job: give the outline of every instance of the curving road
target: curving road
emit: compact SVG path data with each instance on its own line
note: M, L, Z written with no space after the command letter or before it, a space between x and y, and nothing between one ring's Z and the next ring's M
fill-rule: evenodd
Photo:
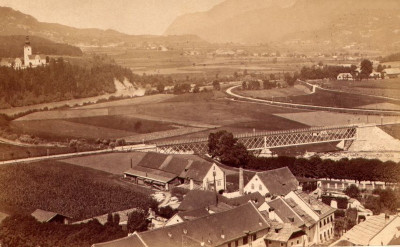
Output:
M241 85L237 85L229 88L226 91L227 94L236 98L246 100L242 102L255 102L264 104L268 105L284 107L301 109L312 110L329 111L340 112L350 112L380 114L389 114L396 115L400 114L400 111L392 110L374 110L355 108L348 108L334 107L322 106L308 105L304 104L290 103L260 99L253 98L240 95L232 92L232 90L236 88L241 87ZM313 94L315 91L315 86L313 86Z

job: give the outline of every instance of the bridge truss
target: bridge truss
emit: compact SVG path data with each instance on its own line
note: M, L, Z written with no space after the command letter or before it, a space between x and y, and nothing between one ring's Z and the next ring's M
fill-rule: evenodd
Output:
M315 128L268 132L252 133L241 134L235 135L239 142L243 144L249 151L258 152L262 150L285 147L305 145L341 141L354 141L357 137L357 126L343 126L339 127L327 127ZM202 138L200 139L195 139L156 144L156 150L161 153L176 154L191 153L200 154L204 154L208 153L208 138Z

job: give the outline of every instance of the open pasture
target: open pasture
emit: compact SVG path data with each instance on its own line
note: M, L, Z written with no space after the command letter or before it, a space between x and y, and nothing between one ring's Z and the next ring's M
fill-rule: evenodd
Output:
M396 79L373 80L351 81L332 81L324 82L323 85L324 87L337 90L354 93L372 95L386 97L394 98L400 100L400 78L394 78Z
M302 85L295 85L294 87L280 88L269 89L257 90L236 90L239 94L248 97L258 98L271 100L272 99L278 97L286 97L291 96L306 95L310 93L310 90L306 87Z
M274 99L279 101L295 103L302 104L314 105L319 106L338 107L343 108L355 108L367 105L389 102L395 104L400 104L400 101L395 101L383 99L375 97L366 96L357 94L349 93L334 92L322 90L317 89L316 93L308 95L293 96L287 97L281 97Z
M133 142L149 141L157 139L164 139L182 136L207 136L209 132L218 129L228 129L237 133L252 132L254 128L258 131L279 130L308 127L307 125L289 120L272 114L303 112L299 110L256 104L236 102L226 99L222 92L211 92L207 93L178 95L160 102L128 105L126 101L122 105L114 104L110 106L105 105L101 108L95 109L78 108L74 110L66 110L79 112L79 117L54 111L55 116L65 115L66 119L50 119L27 121L12 121L11 126L20 132L54 140L80 138L94 140L98 138L107 139L123 138ZM52 118L53 110L43 114L43 118ZM92 111L101 112L108 115L98 116L91 116ZM84 118L86 109L89 116ZM23 119L31 119L30 114ZM38 119L38 114L34 115L34 119Z

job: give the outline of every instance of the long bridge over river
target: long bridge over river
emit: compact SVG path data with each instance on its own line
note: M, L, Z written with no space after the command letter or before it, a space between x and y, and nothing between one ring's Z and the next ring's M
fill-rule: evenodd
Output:
M241 143L250 151L254 151L255 152L263 150L276 148L323 143L339 141L344 141L346 146L357 138L357 126L350 126L324 127L281 131L250 133L238 134L234 136ZM186 153L205 154L208 152L208 138L202 138L198 139L181 140L170 142L165 142L155 143L156 151L161 153L176 154Z

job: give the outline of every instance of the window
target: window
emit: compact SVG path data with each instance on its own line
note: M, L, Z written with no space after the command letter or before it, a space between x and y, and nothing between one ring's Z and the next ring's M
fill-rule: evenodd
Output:
M291 246L293 246L293 244L295 243L291 242Z
M235 247L238 247L239 245L239 241L237 239L235 242Z
M251 189L254 190L254 184L251 184Z
M270 244L272 244L272 241L270 240L267 242Z
M246 237L243 237L243 245L246 245L248 242L248 236L244 236Z
M228 243L228 247L231 247L231 243Z
M257 238L255 233L254 235L253 233L252 237L252 241L256 241Z
M260 183L259 188L260 192L262 189L262 185Z
M297 244L299 244L299 240L297 240Z
M322 222L321 223L320 221L319 226L322 227Z
M281 242L280 246L284 246L283 242L282 244Z
M219 179L217 182L217 186L221 186L221 181Z
M320 234L320 239L322 242L323 237L322 239L322 234Z

